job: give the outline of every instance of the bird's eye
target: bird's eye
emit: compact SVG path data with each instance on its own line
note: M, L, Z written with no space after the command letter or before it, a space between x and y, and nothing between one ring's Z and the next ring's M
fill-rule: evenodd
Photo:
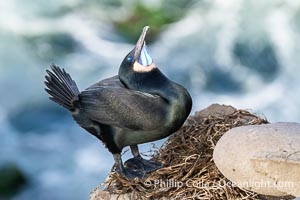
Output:
M132 62L133 61L133 57L129 56L128 55L127 60L128 62Z

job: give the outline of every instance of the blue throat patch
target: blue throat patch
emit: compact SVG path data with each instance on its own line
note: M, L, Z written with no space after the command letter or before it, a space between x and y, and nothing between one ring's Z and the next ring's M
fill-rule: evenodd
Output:
M148 52L146 45L147 44L144 44L142 49L141 52L140 57L138 62L142 65L144 66L148 66L152 63L152 59L149 53Z

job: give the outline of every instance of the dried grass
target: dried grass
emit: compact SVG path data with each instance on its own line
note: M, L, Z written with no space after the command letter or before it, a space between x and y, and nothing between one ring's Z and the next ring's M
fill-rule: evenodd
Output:
M169 138L165 143L151 158L164 164L164 167L150 174L148 178L140 180L128 180L115 173L111 173L109 178L105 183L107 191L120 194L130 193L131 199L157 199L165 197L168 199L269 199L267 197L245 190L230 185L231 182L223 176L217 168L213 161L213 150L217 142L224 133L230 129L240 126L263 124L268 123L266 119L261 118L244 110L237 110L231 107L233 110L228 114L219 114L204 116L200 111L188 119L188 123ZM192 182L197 185L191 186Z

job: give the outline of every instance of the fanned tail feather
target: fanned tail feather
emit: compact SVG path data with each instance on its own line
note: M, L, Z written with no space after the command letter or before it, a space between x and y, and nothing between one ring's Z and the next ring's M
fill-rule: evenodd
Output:
M64 107L69 110L72 111L76 108L76 103L78 100L79 91L77 86L75 82L71 77L64 69L60 69L59 67L52 63L51 68L52 72L48 70L46 70L47 74L49 74L45 76L46 81L44 82L46 86L45 90L50 96L49 98L56 103L63 106Z

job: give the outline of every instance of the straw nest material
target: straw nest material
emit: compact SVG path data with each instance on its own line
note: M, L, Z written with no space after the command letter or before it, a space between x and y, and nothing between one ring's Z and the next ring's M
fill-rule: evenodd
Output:
M268 123L266 119L259 117L244 110L237 110L230 106L223 106L215 104L200 112L196 112L194 116L189 117L185 125L168 139L161 148L152 155L152 159L164 164L164 167L150 174L147 178L140 180L129 180L120 176L116 173L111 173L104 185L106 186L105 191L121 195L124 200L124 194L130 194L130 199L227 199L274 199L269 197L264 196L233 186L229 180L225 178L217 168L213 161L213 151L217 142L225 132L235 127L248 125L263 124Z

